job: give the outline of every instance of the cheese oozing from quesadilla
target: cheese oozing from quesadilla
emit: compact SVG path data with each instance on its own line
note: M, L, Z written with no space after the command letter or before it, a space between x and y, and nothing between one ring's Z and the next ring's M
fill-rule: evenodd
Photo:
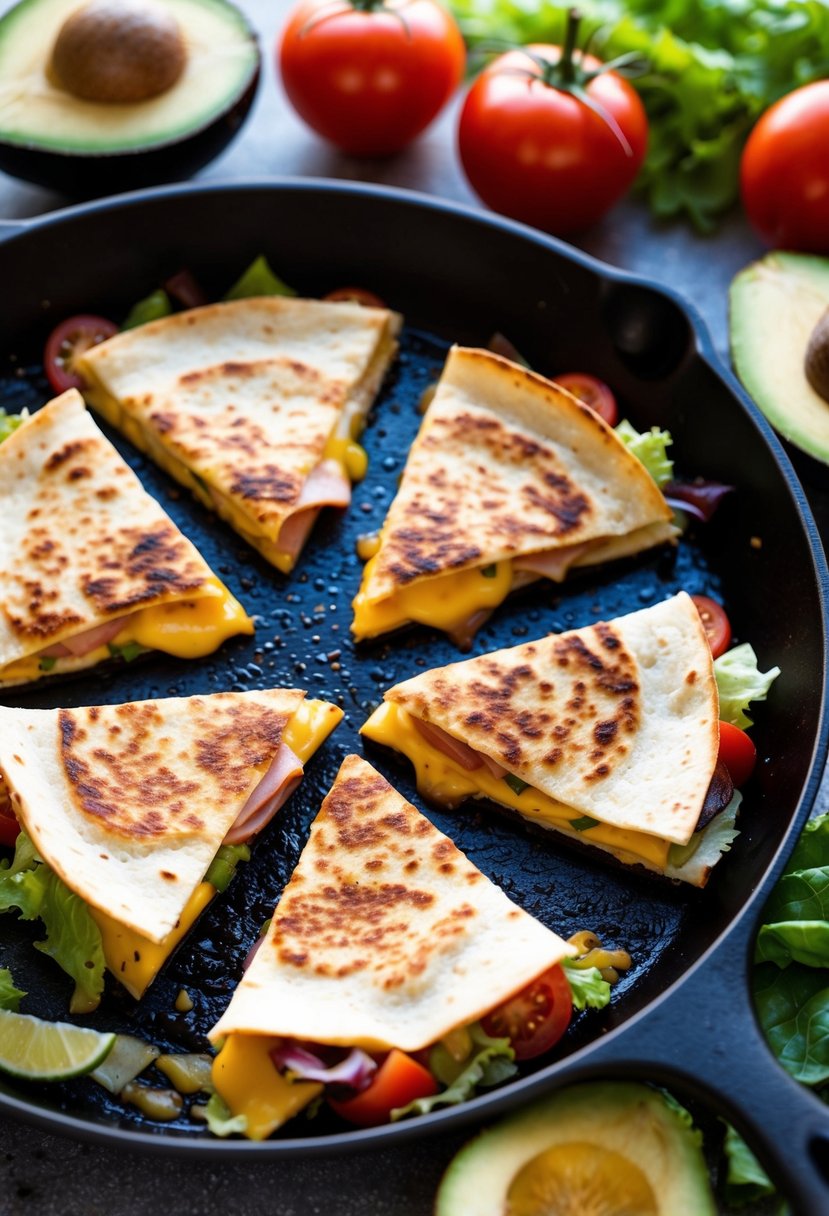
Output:
M0 540L0 687L27 683L48 674L78 671L108 659L115 653L136 653L138 649L159 649L179 657L195 658L209 654L231 635L253 633L253 624L244 610L142 484L90 417L77 390L69 390L26 419L0 446L0 492L5 508Z
M399 489L366 567L354 607L353 632L358 639L373 637L413 621L441 628L463 645L510 591L542 577L562 582L569 570L630 555L675 538L671 510L647 470L603 420L559 386L489 351L454 347L449 357L408 458Z
M320 1091L320 1084L286 1079L275 1068L270 1054L284 1039L383 1053L395 1048L415 1052L470 1024L512 996L576 950L510 900L448 839L361 757L348 756L323 803L293 875L277 904L267 933L210 1038L225 1041L212 1069L216 1088L233 1113L246 1115L248 1137L263 1139Z
M361 728L366 737L405 753L415 766L419 791L435 801L453 808L468 798L487 798L530 821L613 854L618 860L702 886L720 852L701 847L705 830L697 831L716 771L719 735L719 703L710 650L696 607L684 592L662 603L619 618L487 654L420 674L387 691L384 703Z
M265 296L218 303L175 314L116 335L85 353L78 363L88 384L87 400L115 427L223 519L280 571L291 571L322 506L348 506L352 484L366 472L366 455L356 440L397 347L401 318L392 311L347 303Z
M21 825L44 863L85 903L100 931L107 968L135 998L139 998L216 892L212 864L225 844L245 841L266 825L300 781L303 767L341 719L342 710L324 701L306 700L303 690L277 689L43 711L0 707L0 782Z

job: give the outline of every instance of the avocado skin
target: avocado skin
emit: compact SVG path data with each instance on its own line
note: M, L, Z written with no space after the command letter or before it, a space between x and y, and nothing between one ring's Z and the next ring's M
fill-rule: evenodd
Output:
M449 1165L436 1197L435 1216L504 1216L508 1187L522 1166L555 1143L586 1141L629 1155L646 1174L659 1204L659 1216L715 1216L717 1211L703 1155L695 1134L657 1091L639 1083L618 1082L590 1082L563 1089L495 1125L464 1146Z
M66 194L79 199L92 198L186 179L217 157L238 133L250 110L257 92L261 71L259 64L244 91L227 109L199 130L166 144L156 144L146 149L112 152L88 152L45 150L0 141L0 170L13 176Z
M829 404L817 395L806 378L804 360L812 330L829 303L829 259L805 254L774 251L743 269L733 280L729 295L729 330L732 364L746 391L779 434L798 472L807 480L825 487L829 482Z

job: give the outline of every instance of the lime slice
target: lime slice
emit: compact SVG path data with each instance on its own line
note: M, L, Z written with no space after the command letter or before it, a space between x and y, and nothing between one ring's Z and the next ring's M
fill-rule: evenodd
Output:
M66 1023L54 1023L32 1016L0 1009L0 1070L28 1080L45 1081L63 1080L88 1073L102 1062L114 1044L116 1037L114 1033L104 1033Z

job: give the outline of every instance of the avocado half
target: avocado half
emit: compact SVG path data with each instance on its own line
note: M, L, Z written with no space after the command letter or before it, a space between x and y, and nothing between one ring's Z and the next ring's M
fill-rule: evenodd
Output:
M104 103L81 100L53 83L47 70L56 36L66 18L81 6L82 0L23 0L0 19L0 169L10 174L72 195L89 196L181 179L193 173L217 155L237 133L252 104L259 78L260 58L257 36L241 12L226 0L163 0L182 28L188 57L180 79L162 95L139 103Z
M805 355L813 330L829 305L829 259L810 255L775 251L745 268L734 279L730 288L729 323L732 362L739 379L771 424L791 444L823 464L829 463L829 403L812 388L805 373Z
M637 1083L596 1081L567 1088L502 1121L467 1144L451 1162L443 1178L436 1201L435 1216L606 1216L716 1216L716 1207L698 1134L658 1091Z

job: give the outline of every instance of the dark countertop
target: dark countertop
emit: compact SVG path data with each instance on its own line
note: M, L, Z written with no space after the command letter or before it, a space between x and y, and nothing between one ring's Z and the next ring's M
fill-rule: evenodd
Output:
M0 1117L4 1149L0 1185L0 1214L11 1216L123 1216L156 1211L168 1216L199 1216L227 1212L237 1216L328 1216L335 1208L338 1216L426 1216L442 1170L468 1133L419 1141L398 1149L336 1158L316 1158L272 1164L186 1164L176 1159L139 1157L62 1139ZM203 182L279 175L360 179L413 189L470 204L476 203L462 176L453 150L457 102L407 151L383 163L353 159L329 149L294 117L274 79L272 47L288 5L285 1L248 0L244 5L260 32L264 61L263 78L251 118L234 144L197 179ZM738 214L730 218L713 238L702 239L683 225L656 226L638 203L625 203L577 243L588 252L618 266L637 271L680 292L704 316L721 354L727 350L726 305L728 284L734 273L763 250ZM67 205L68 199L0 175L0 219L27 218Z

